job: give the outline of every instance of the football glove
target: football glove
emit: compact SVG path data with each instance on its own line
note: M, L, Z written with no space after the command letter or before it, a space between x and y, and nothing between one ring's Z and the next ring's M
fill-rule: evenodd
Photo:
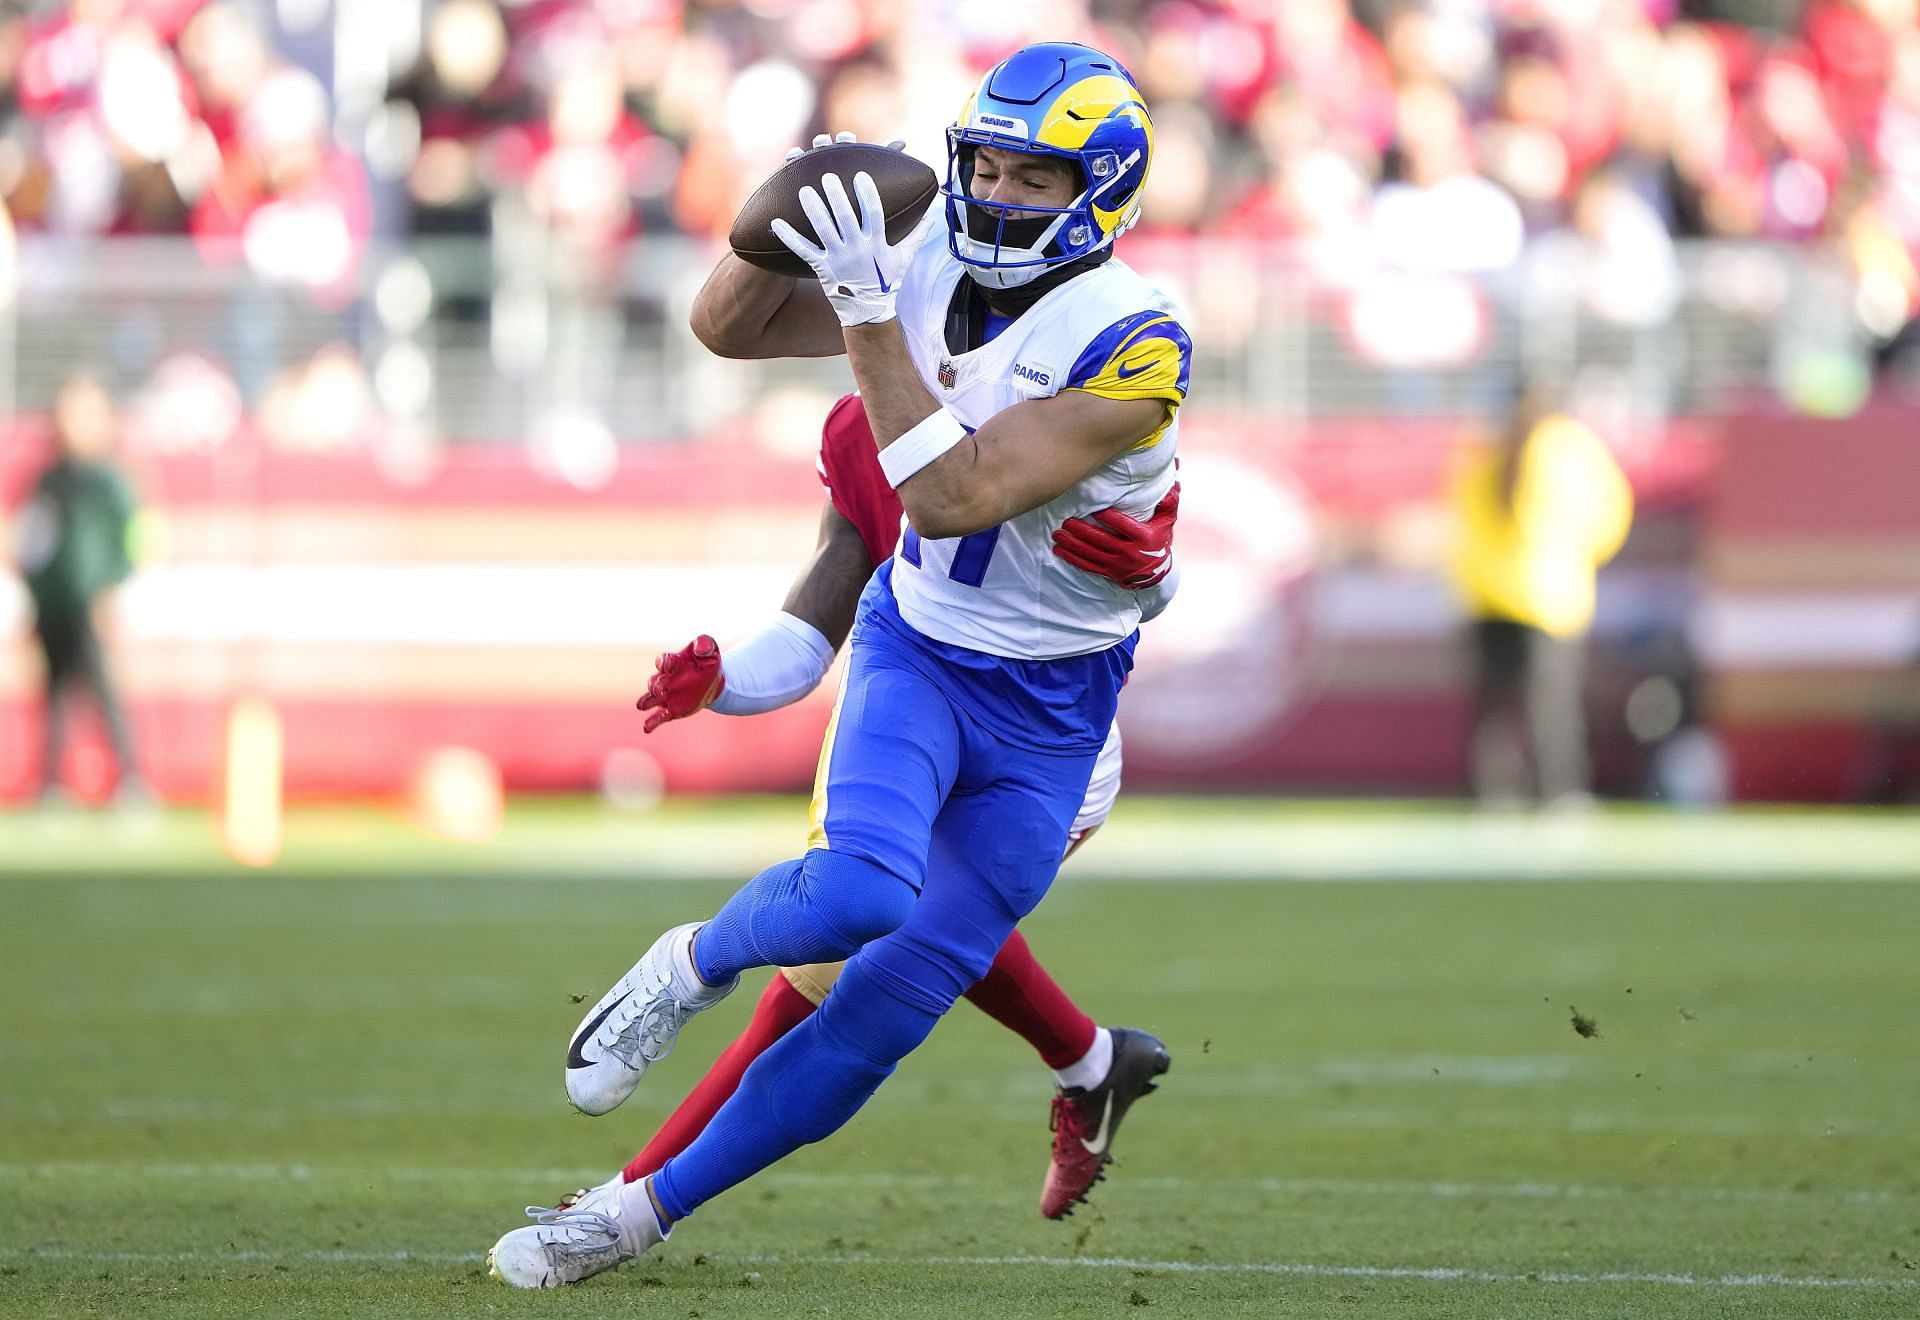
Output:
M656 671L635 706L640 711L651 711L643 726L643 732L650 734L664 723L688 717L711 705L725 688L719 646L711 636L702 635L678 651L662 654L656 658Z
M852 179L853 197L838 174L824 174L819 191L810 185L800 188L799 202L818 240L812 242L786 221L777 217L770 225L775 236L814 270L843 328L894 320L898 288L914 252L930 231L937 210L932 207L914 231L896 245L887 242L885 212L872 177L862 171Z
M810 147L793 147L785 155L785 162L790 163L805 154L807 150L822 148L836 143L849 143L858 141L857 135L847 131L843 131L831 137L824 133L815 136ZM904 151L906 143L904 139L894 139L885 144L891 150Z
M1179 503L1180 485L1176 481L1144 522L1112 508L1067 520L1052 534L1054 553L1068 564L1133 591L1150 589L1164 580L1172 564L1171 547Z

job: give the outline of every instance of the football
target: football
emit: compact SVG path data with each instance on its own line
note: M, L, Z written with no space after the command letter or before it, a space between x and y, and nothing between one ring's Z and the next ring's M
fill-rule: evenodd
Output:
M735 219L728 238L732 249L740 258L762 269L789 276L810 277L813 271L774 235L771 225L775 218L784 218L806 237L815 238L813 227L800 207L799 194L804 185L820 189L820 180L829 173L839 174L851 197L853 176L863 171L872 176L886 213L886 231L889 241L896 243L910 234L938 192L939 180L935 172L920 160L892 148L872 143L836 142L805 152L779 169L747 199Z

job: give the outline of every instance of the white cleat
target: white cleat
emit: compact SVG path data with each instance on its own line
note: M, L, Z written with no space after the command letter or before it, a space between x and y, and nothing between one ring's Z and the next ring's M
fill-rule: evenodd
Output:
M506 1233L487 1254L488 1273L511 1286L521 1288L547 1288L576 1283L612 1269L624 1261L638 1257L667 1237L652 1207L646 1181L625 1185L618 1176L610 1183L565 1198L557 1208L527 1206L527 1213L536 1223Z
M701 922L677 927L663 935L584 1018L569 1044L566 1065L566 1087L570 1102L581 1112L596 1116L610 1112L630 1096L648 1067L669 1054L686 1019L722 1000L738 983L737 979L721 987L705 986L692 969L690 943Z

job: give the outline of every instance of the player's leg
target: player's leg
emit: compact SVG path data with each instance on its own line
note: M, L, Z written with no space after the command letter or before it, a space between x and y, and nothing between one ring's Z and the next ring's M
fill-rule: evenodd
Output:
M725 1051L637 1157L608 1182L564 1197L552 1210L538 1213L535 1225L506 1234L489 1253L489 1267L495 1275L524 1288L578 1282L640 1254L665 1236L665 1227L655 1215L645 1188L631 1188L692 1142L738 1086L744 1071L760 1053L815 1011L842 965L838 963L779 970L763 994L748 1026Z
M667 1159L687 1148L736 1089L747 1068L766 1049L814 1012L819 1001L807 996L783 970L776 972L758 1001L749 1024L721 1054L643 1148L624 1168L621 1176L630 1183L657 1171Z
M988 976L968 994L969 999L1031 1042L1055 1075L1056 1090L1050 1111L1050 1154L1039 1207L1045 1217L1057 1219L1071 1214L1111 1166L1113 1131L1135 1101L1154 1090L1171 1061L1161 1040L1139 1029L1098 1027L1053 980L1016 930L1002 950ZM1110 730L1070 836L1068 857L1105 822L1117 797L1121 779L1122 747L1117 725Z
M667 1055L685 1018L722 998L741 972L755 967L836 961L905 920L925 868L928 835L958 766L960 733L956 715L945 694L924 675L892 660L882 647L856 647L823 751L821 787L816 791L811 848L803 857L768 868L739 891L712 920L669 930L586 1017L570 1042L566 1078L569 1097L585 1113L604 1114L626 1099L650 1063Z
M1170 1067L1170 1055L1159 1038L1139 1029L1098 1027L1059 989L1017 931L1003 948L990 973L967 997L979 1004L985 987L991 996L991 1015L1013 1027L1040 1049L1054 1076L1056 1087L1050 1114L1050 1154L1040 1202L1043 1216L1056 1219L1068 1216L1102 1178L1111 1162L1113 1132L1134 1102L1157 1088L1157 1079ZM1071 1014L1085 1021L1084 1045L1047 1032Z
M968 1001L1030 1043L1049 1068L1057 1071L1072 1068L1095 1051L1102 1033L1094 1020L1082 1011L1037 960L1023 936L1017 931L1010 936L983 979L965 993Z
M907 919L926 864L928 836L958 767L961 740L957 718L944 693L921 676L857 645L823 754L823 784L815 799L813 847L804 858L761 873L710 922L670 930L607 996L569 1046L568 1095L588 1112L606 1112L629 1094L648 1061L664 1057L685 1017L719 998L740 973L763 959L792 964L827 961ZM490 1272L516 1287L540 1287L583 1280L638 1255L665 1238L672 1223L653 1195L659 1175L630 1182L618 1175L557 1209L533 1211L536 1223L505 1234L488 1254ZM705 1148L730 1151L743 1114L764 1125L768 1117L753 1080L807 1028L805 1023L762 1054L681 1159ZM717 937L695 963L692 934L717 927ZM979 959L975 980L1011 927L1009 922ZM831 1067L822 1067L821 1081L833 1081Z
M1086 1086L1102 1077L1111 1055L1111 1037L1081 1010L1033 956L1024 939L1016 931L985 976L966 996L974 1005L1031 1043L1062 1086ZM1068 857L1108 818L1121 782L1122 744L1117 724L1110 728L1072 826L1066 853Z
M960 755L960 720L946 694L927 677L876 647L857 648L828 731L812 807L808 851L800 860L770 869L735 895L699 933L692 950L700 977L711 985L756 965L794 966L838 961L903 921L923 880L933 823L954 781Z
M851 1118L907 1054L924 1040L945 1010L982 976L1020 918L1039 901L1052 879L1094 758L1028 756L1018 757L1000 779L949 800L935 825L924 890L900 929L869 944L853 957L821 1010L760 1057L701 1137L649 1181L664 1216L675 1220L798 1148L825 1138Z
M1051 977L1016 930L1007 940L986 976L966 994L971 1001L1032 1044L1054 1074L1058 1089L1077 1106L1052 1123L1055 1149L1042 1208L1050 1217L1083 1197L1099 1172L1074 1134L1081 1109L1096 1103L1102 1087L1130 1070L1114 1068L1113 1033L1096 1025ZM781 969L764 992L747 1027L721 1055L643 1149L622 1171L627 1182L646 1177L691 1143L738 1086L745 1071L756 1057L822 1003L844 964L832 963ZM1066 849L1069 856L1104 822L1119 788L1121 751L1117 727L1102 750ZM1086 1126L1092 1132L1099 1122L1093 1117Z

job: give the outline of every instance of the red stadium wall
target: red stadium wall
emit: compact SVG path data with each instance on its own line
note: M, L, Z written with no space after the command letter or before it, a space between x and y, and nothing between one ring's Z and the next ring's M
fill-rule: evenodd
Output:
M1709 679L1711 717L1732 754L1737 792L1744 797L1817 801L1873 796L1881 786L1865 781L1884 753L1909 756L1910 750L1875 746L1877 742L1913 740L1920 725L1920 420L1911 409L1887 405L1835 422L1761 413L1740 420L1733 438L1738 461L1727 462L1705 511L1702 568L1710 592L1697 629Z
M450 446L430 471L397 479L365 455L333 458L239 450L142 460L136 477L156 510L157 557L125 589L116 611L118 671L132 708L143 759L164 795L202 797L217 785L226 711L246 693L268 696L285 722L288 791L300 795L393 792L432 748L457 744L487 753L513 788L556 790L594 786L610 753L636 747L655 757L671 789L787 788L808 778L830 695L746 724L716 718L642 739L632 705L656 652L710 626L723 636L776 608L788 576L810 550L821 490L806 460L778 459L723 438L693 448L628 450L603 485L585 492L535 470L518 446ZM41 733L26 602L16 582L0 578L0 796L27 792L37 772ZM22 434L0 446L0 509L17 507L44 456L44 445ZM93 730L70 751L70 769L87 789L99 788L103 753Z
M285 721L288 789L297 796L396 792L433 748L471 746L497 762L510 789L577 790L594 786L616 752L675 791L800 788L811 778L833 683L797 707L748 721L705 716L643 738L632 705L656 654L706 630L724 639L763 620L810 549L822 494L807 459L724 436L682 447L630 448L596 489L581 490L537 469L518 446L448 446L432 464L397 473L368 458L272 454L250 448L142 460L137 476L157 509L157 555L118 602L120 668L151 777L167 796L201 797L217 786L226 712L244 694L268 696ZM1380 530L1401 510L1432 500L1459 432L1437 421L1367 421L1275 431L1211 418L1189 427L1180 547L1186 574L1181 600L1149 632L1122 710L1134 786L1452 792L1458 786L1465 718L1453 615L1431 572L1376 553ZM1709 507L1710 614L1726 591L1765 581L1769 538L1791 532L1814 548L1791 562L1858 565L1874 544L1920 545L1914 501L1873 490L1811 501L1835 516L1823 521L1800 495L1823 484L1789 463L1803 422L1732 427L1743 461L1721 467L1721 427L1686 422L1634 450L1631 466L1648 528ZM1778 699L1780 671L1748 672L1737 644L1710 689L1750 796L1840 796L1861 739L1860 667L1820 677L1813 690L1839 694L1785 717ZM29 791L38 759L37 668L18 584L0 577L0 796ZM24 431L0 445L0 509L16 506L44 449ZM98 737L82 737L69 758L79 780L104 786ZM1886 427L1862 421L1858 456L1895 457ZM1848 511L1870 508L1877 522L1850 542ZM1776 527L1780 502L1798 500L1800 525ZM1854 581L1839 567L1810 586L1822 592ZM1605 719L1595 729L1607 771Z

